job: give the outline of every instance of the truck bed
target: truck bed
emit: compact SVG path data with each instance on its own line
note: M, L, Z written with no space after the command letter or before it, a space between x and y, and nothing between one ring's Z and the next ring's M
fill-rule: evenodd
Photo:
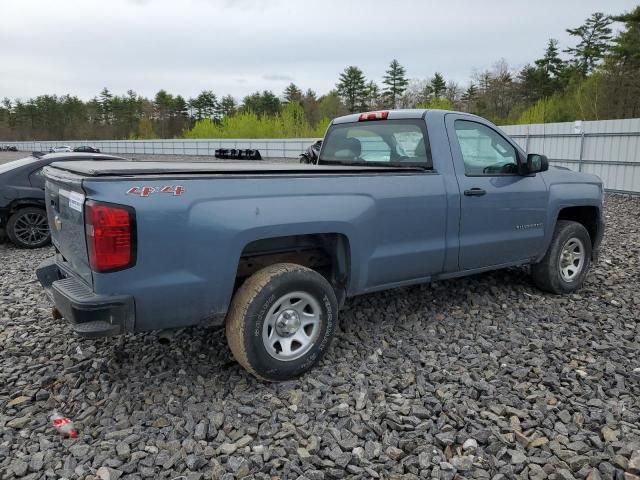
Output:
M363 166L313 165L294 163L244 161L196 162L138 162L104 161L97 162L87 161L76 161L74 162L57 162L51 165L58 169L89 177L118 176L194 175L215 174L282 174L289 173L293 174L308 173L343 173L347 174L362 173L412 171L418 170L413 167Z

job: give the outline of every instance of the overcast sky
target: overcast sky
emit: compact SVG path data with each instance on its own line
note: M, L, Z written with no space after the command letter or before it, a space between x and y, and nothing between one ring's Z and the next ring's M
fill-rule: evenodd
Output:
M340 72L348 65L360 66L368 78L379 82L389 61L395 57L406 67L409 78L429 78L437 71L464 85L475 70L486 69L502 57L515 69L541 56L548 38L558 38L563 48L573 43L564 29L580 25L592 12L619 13L632 9L639 1L635 0L249 0L19 0L0 0L0 97L25 98L45 93L72 94L88 100L105 86L118 95L130 89L151 98L159 88L188 98L207 88L219 95L230 94L239 99L256 90L271 89L279 95L291 80L304 89L311 88L321 94L333 88Z

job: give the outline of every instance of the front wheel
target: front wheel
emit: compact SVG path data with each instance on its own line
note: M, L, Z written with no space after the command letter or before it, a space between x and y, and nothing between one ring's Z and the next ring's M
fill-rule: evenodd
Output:
M574 292L582 286L589 269L592 251L591 237L583 225L574 221L558 220L551 243L541 263L533 264L531 268L533 280L537 287L545 291L558 294Z
M19 210L10 217L7 223L7 235L13 244L21 248L39 248L50 244L51 237L47 221L46 210L35 207L28 207Z
M226 320L226 334L228 343L233 356L244 368L257 377L269 381L282 381L296 377L307 371L322 358L328 349L337 325L338 311L336 296L332 287L324 277L315 271L296 264L281 263L266 267L248 278L235 294Z

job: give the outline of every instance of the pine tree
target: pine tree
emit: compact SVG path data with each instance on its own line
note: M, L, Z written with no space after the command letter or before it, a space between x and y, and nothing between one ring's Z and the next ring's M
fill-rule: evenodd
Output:
M465 107L465 111L469 112L472 111L472 106L478 95L478 90L474 83L470 83L469 87L464 92L461 97L461 101Z
M307 122L312 126L316 126L319 120L319 106L316 92L309 88L305 93L302 99L302 105L305 115Z
M576 28L566 30L569 34L578 38L579 42L576 46L565 50L565 51L573 56L572 64L585 76L591 73L608 52L610 46L612 29L608 26L613 22L611 18L600 12L596 12L587 19L584 24Z
M339 81L336 85L338 94L343 98L349 112L353 113L363 108L366 101L367 91L364 74L357 66L349 66L340 74Z
M301 102L302 98L302 92L294 83L290 83L284 91L283 96L285 103L296 102Z
M405 68L395 59L390 62L389 67L384 76L382 84L386 85L383 91L388 100L388 103L391 108L396 108L399 97L401 97L407 88L408 82L406 75Z
M270 117L281 111L281 103L279 99L272 91L265 90L262 92L256 92L245 97L244 96L242 109L248 112L252 112L259 116L265 115Z
M380 93L380 89L378 85L372 80L366 84L366 104L367 108L373 110L379 108L381 103L380 98L381 97Z
M100 112L104 123L110 123L111 119L112 107L112 102L113 96L106 86L105 86L99 95Z
M625 23L626 29L617 36L612 47L612 56L615 60L620 61L627 65L633 64L640 67L640 5L630 12L612 17L612 21Z
M430 92L434 99L438 99L443 96L446 90L446 83L442 74L436 72L431 80L429 85L430 89Z
M608 117L613 118L637 118L640 114L640 65L640 5L633 10L633 11L612 17L614 21L624 23L624 29L615 38L611 53L606 62L607 82L609 86L607 99L603 103L606 107Z
M549 39L546 48L544 57L535 61L535 65L541 69L550 77L558 78L561 74L564 67L564 61L559 57L558 50L558 40L554 39Z

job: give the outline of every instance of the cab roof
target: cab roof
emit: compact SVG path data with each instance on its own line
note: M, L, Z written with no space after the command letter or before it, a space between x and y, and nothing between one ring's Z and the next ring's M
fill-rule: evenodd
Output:
M443 115L451 113L475 117L475 115L463 112L435 109L382 109L374 112L388 112L387 120L400 119L417 119L424 118L427 113L445 116ZM332 125L336 124L353 123L358 122L359 118L362 113L372 113L370 112L359 112L335 118L331 123Z

